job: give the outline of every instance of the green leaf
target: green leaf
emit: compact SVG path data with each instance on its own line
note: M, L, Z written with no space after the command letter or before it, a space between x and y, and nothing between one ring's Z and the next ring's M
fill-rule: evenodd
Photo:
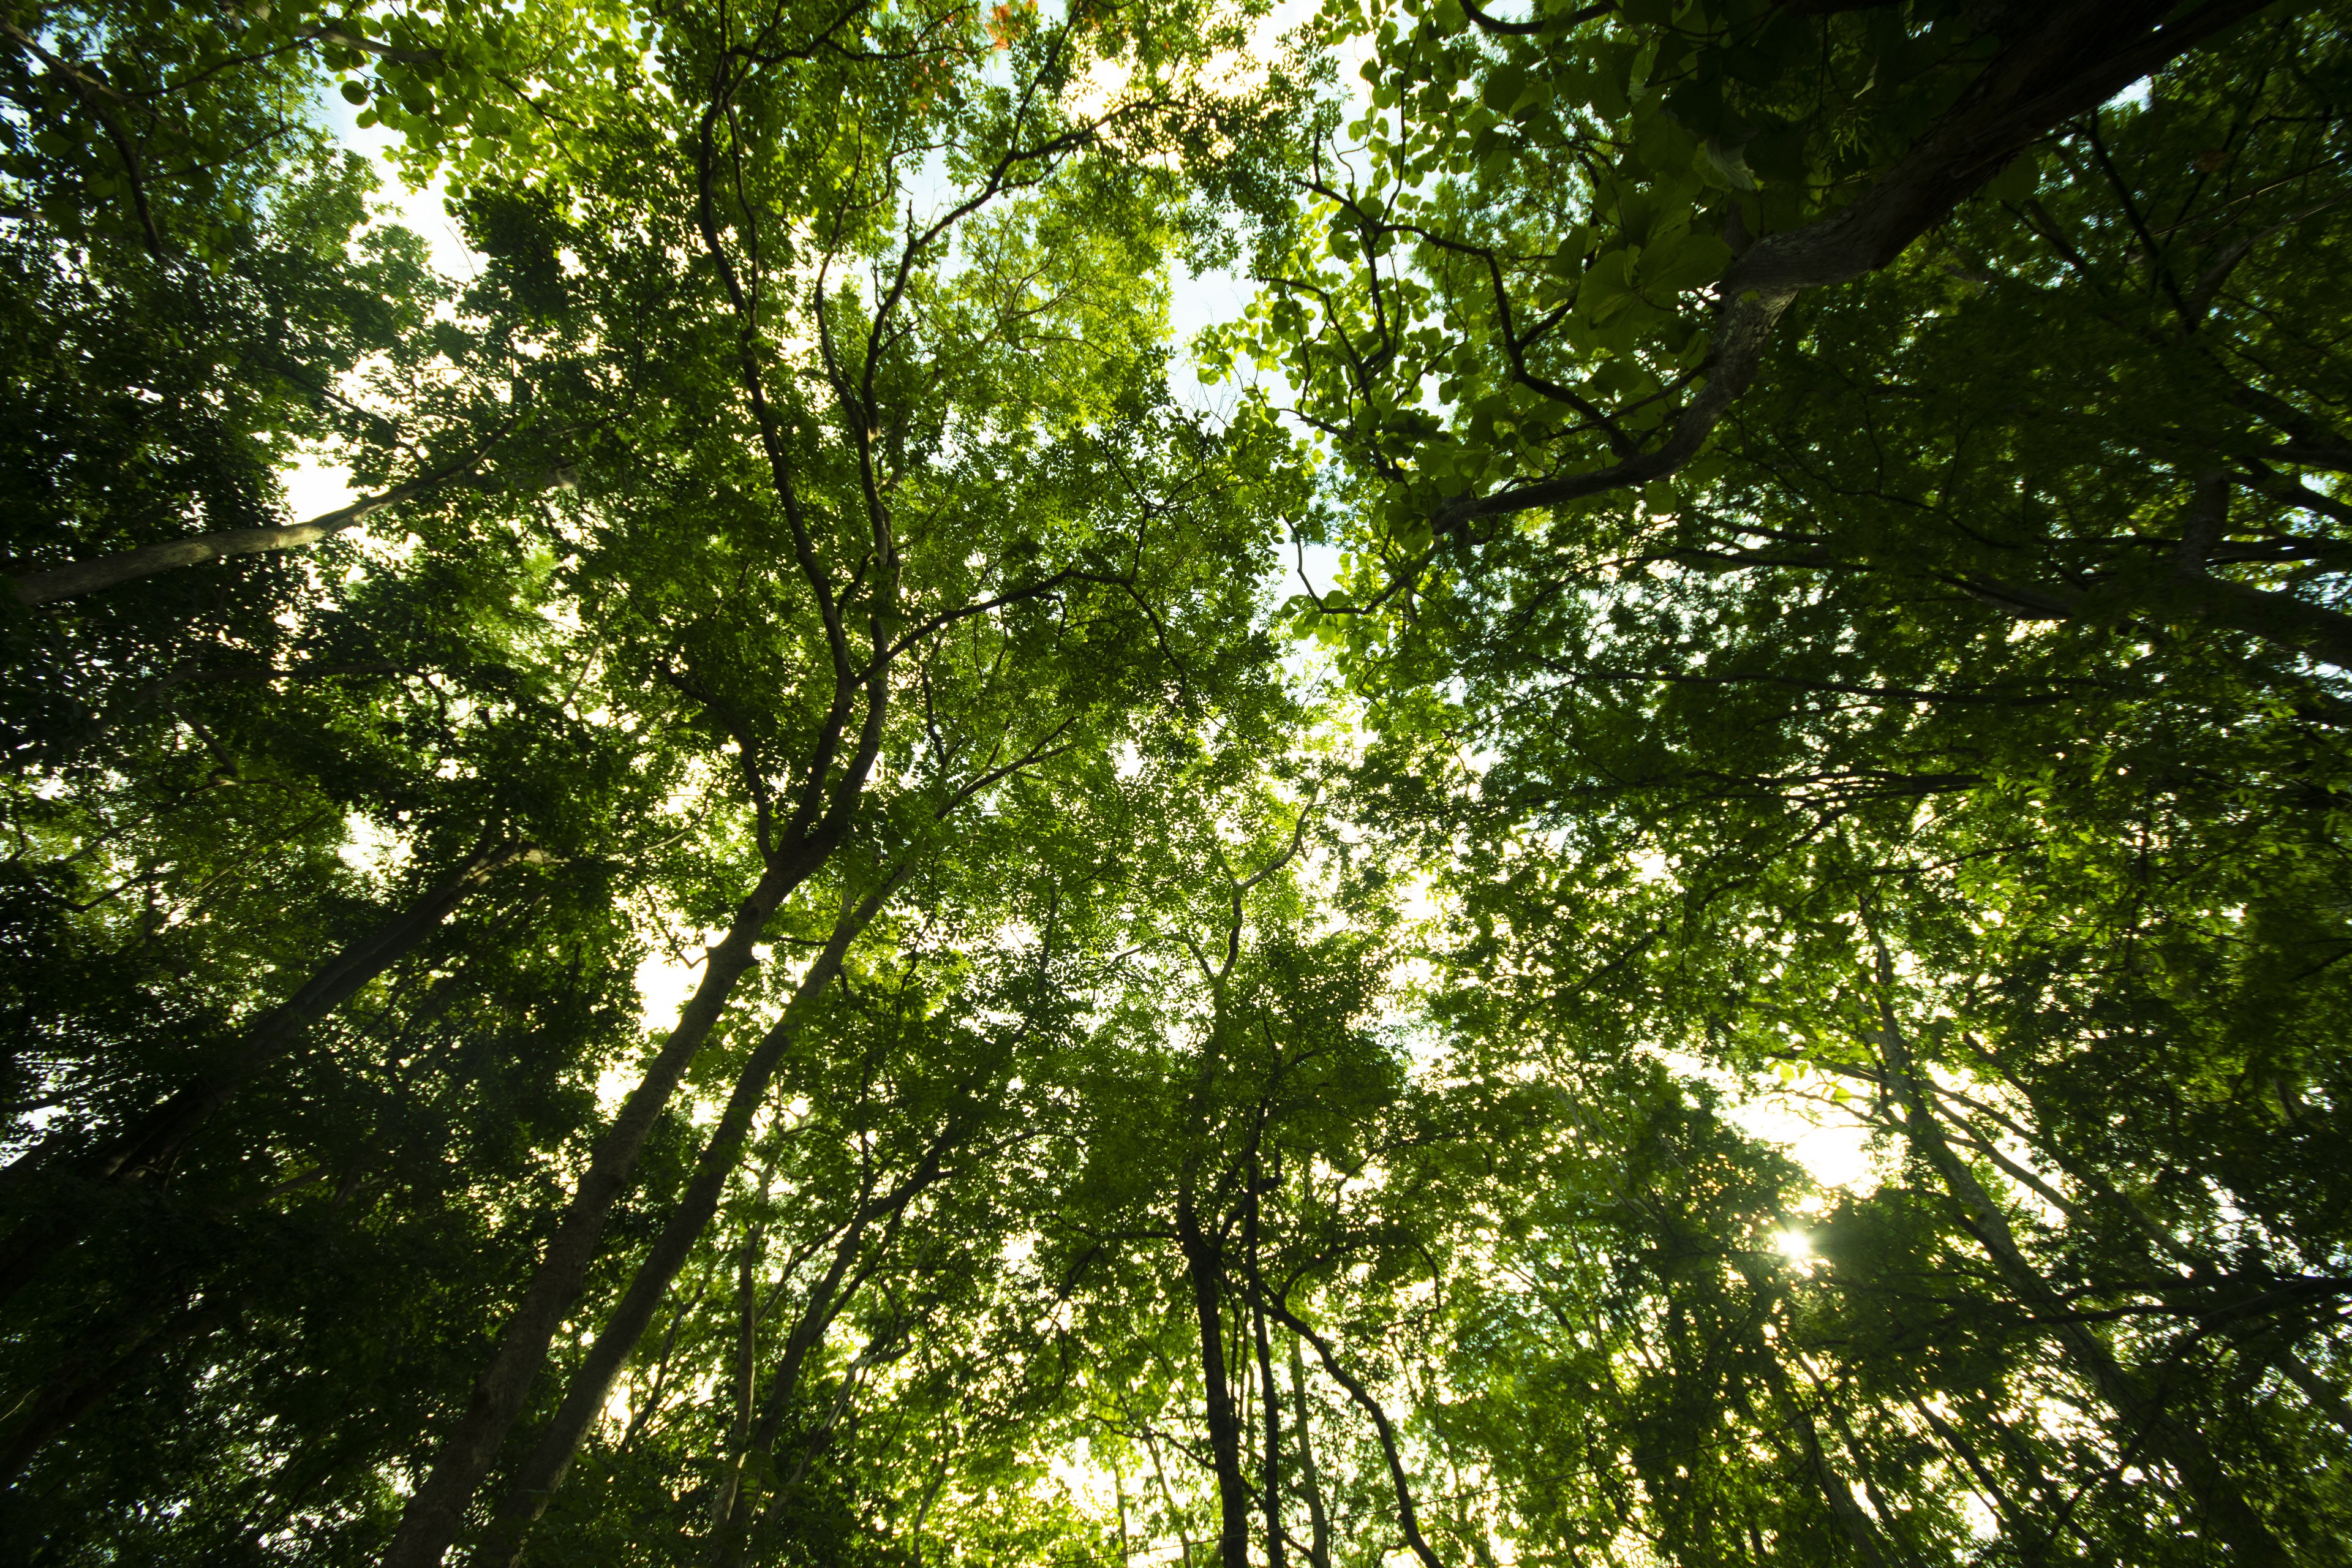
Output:
M1664 238L1641 253L1638 273L1640 292L1655 301L1706 284L1719 277L1733 257L1729 246L1714 235L1686 229Z
M2018 154L1982 187L1982 194L1990 200L2011 205L2021 204L2032 197L2039 184L2039 168L2034 156L2030 152Z
M1751 192L1757 189L1757 181L1746 163L1743 153L1744 143L1727 143L1719 137L1708 136L1700 144L1700 156L1705 170L1715 177L1710 183L1739 192Z

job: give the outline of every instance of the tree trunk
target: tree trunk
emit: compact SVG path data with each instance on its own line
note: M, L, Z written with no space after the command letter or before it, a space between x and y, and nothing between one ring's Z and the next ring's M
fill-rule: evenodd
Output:
M729 1423L725 1451L740 1455L748 1442L753 1419L757 1373L757 1333L771 1301L762 1304L758 1289L758 1270L765 1232L763 1225L754 1225L749 1230L738 1261L736 1373L733 1411ZM722 1477L719 1496L710 1510L714 1526L727 1517L738 1482L737 1473L730 1468ZM761 1201L764 1207L776 1163L772 1156L761 1178Z
M1845 1479L1830 1462L1821 1444L1818 1429L1808 1413L1795 1400L1784 1398L1784 1404L1801 1441L1809 1468L1813 1471L1817 1486L1839 1526L1865 1568L1887 1568L1886 1559L1877 1545L1874 1530Z
M2049 1559L2048 1539L2000 1485L1966 1435L1937 1413L1924 1397L1914 1394L1912 1404L1943 1443L1961 1460L2015 1543L2021 1558L2032 1568L2038 1568Z
M1311 1568L1330 1568L1328 1521L1313 1451L1305 1394L1306 1379L1304 1363L1297 1334L1289 1335L1289 1365L1291 1380L1294 1423L1299 1457L1301 1479L1309 1512Z
M2321 1378L2290 1350L2282 1349L2278 1354L2278 1364L2282 1372L2305 1396L2310 1403L2331 1420L2348 1436L2352 1436L2352 1406L2343 1394Z
M2352 669L2352 616L2308 603L2287 592L2258 588L2208 574L2200 569L2152 586L2078 593L2048 584L1971 579L1969 586L2018 618L2028 620L2063 620L2106 616L2152 622L2200 622L2241 632L2284 650L2303 655L2340 668Z
M1426 1568L1444 1568L1418 1526L1418 1515L1391 1421L1363 1384L1340 1364L1328 1342L1290 1310L1283 1300L1265 1292L1263 1280L1252 1279L1252 1287L1273 1317L1316 1350L1319 1363L1371 1421L1388 1468L1398 1505L1400 1527L1408 1545Z
M895 1321L884 1333L877 1336L847 1366L833 1405L818 1426L799 1444L799 1454L793 1472L780 1482L754 1520L747 1505L742 1516L749 1531L739 1561L774 1561L776 1554L772 1538L814 1463L830 1446L845 1415L851 1410L860 1378L869 1367L896 1360L906 1352L904 1343L889 1348L900 1327Z
M711 1531L719 1543L714 1558L723 1563L746 1532L733 1529L745 1465L751 1451L768 1449L796 1390L802 1366L836 1314L835 1294L861 1245L867 1213L862 1193L860 1205L837 1245L826 1273L817 1281L793 1326L755 1419L752 1407L753 1368L747 1363L744 1376L745 1406L732 1457L711 1510Z
M1881 994L1879 1042L1892 1084L1902 1105L1906 1138L1934 1169L1962 1212L1963 1222L2014 1295L2055 1334L2074 1366L2126 1426L2127 1440L2136 1439L2175 1466L2215 1531L2247 1563L2286 1568L2292 1559L2269 1528L2231 1483L2221 1465L2200 1436L2166 1413L2161 1397L2144 1389L2090 1326L2079 1321L2023 1255L2003 1213L1944 1137L1889 1001ZM1892 982L1891 962L1881 948L1881 984Z
M1123 1474L1115 1463L1112 1468L1114 1481L1114 1496L1118 1520L1120 1568L1129 1568L1131 1555L1127 1503L1124 1489Z
M1267 1568L1286 1568L1285 1535L1281 1522L1280 1467L1280 1401L1272 1365L1264 1305L1252 1295L1251 1318L1254 1344L1260 1379L1264 1432L1262 1505L1265 1516ZM1244 1243L1247 1249L1250 1279L1258 1277L1259 1202L1256 1162L1253 1159Z
M1156 1443L1147 1427L1142 1435L1147 1452L1152 1462L1154 1477L1179 1539L1181 1568L1192 1568L1193 1545L1192 1538L1185 1527L1185 1514L1174 1497L1166 1477Z
M626 1188L646 1141L683 1075L715 1026L738 982L756 963L754 948L767 922L787 896L823 863L822 854L776 858L740 906L723 941L707 953L704 976L658 1054L592 1152L591 1160L488 1366L478 1379L464 1414L439 1446L432 1470L411 1498L384 1558L384 1568L436 1568L457 1536L463 1515L522 1408L551 1341L595 1260L605 1219Z
M2134 1195L2113 1185L2099 1172L2046 1136L2032 1136L2011 1121L2009 1127L2102 1204L2130 1224L2158 1252L2191 1270L2202 1281L2221 1281L2227 1272L2209 1256L2172 1237ZM2352 1437L2352 1404L2316 1373L2285 1342L2263 1352L2321 1414ZM2083 1205L2048 1185L2029 1169L2003 1155L1990 1139L1979 1136L1973 1141L1997 1166L2066 1215L2071 1223L2084 1223ZM2026 1087L2011 1079L2011 1087L2022 1094L2039 1120L2047 1122L2040 1102Z
M753 1550L760 1523L753 1519L754 1489L741 1485L745 1464L754 1455L773 1460L776 1439L791 1405L808 1356L818 1347L832 1322L856 1296L888 1247L899 1215L915 1196L940 1178L945 1155L968 1131L950 1123L906 1178L879 1197L862 1193L860 1205L836 1249L834 1262L814 1290L787 1344L752 1431L727 1478L719 1507L714 1510L718 1543L712 1558L717 1568L740 1568ZM890 1218L876 1258L842 1285L862 1246L862 1238L875 1220Z
M584 1362L574 1373L561 1406L516 1477L477 1556L485 1563L506 1563L519 1557L524 1538L559 1488L588 1430L604 1409L616 1377L646 1331L661 1301L713 1215L749 1142L751 1124L785 1054L823 1004L826 990L840 973L848 948L878 912L911 868L905 864L838 920L829 940L799 983L782 1016L762 1038L743 1068L683 1194Z
M351 944L289 1000L257 1023L227 1062L168 1100L140 1129L91 1159L90 1174L98 1180L126 1184L158 1178L167 1173L197 1131L257 1072L291 1049L302 1033L413 952L467 898L487 885L495 872L524 855L520 849L507 847L478 853L457 872L394 921Z
M1252 1492L1241 1468L1239 1429L1227 1373L1222 1321L1223 1262L1213 1241L1202 1232L1188 1178L1178 1197L1176 1218L1179 1245L1185 1261L1196 1321L1207 1425L1218 1487L1221 1513L1219 1568L1248 1568L1247 1538Z

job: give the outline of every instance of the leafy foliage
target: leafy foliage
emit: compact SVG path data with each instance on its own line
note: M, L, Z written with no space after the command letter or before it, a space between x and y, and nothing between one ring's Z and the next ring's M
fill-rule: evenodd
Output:
M1201 1564L2328 1564L2345 1562L2347 1359L2346 689L2345 28L2315 6L1682 1L1333 4L1285 36L1263 5L502 4L186 8L104 0L0 9L0 375L7 858L1 864L0 1557L26 1563ZM473 270L443 279L326 124L322 93L383 137L412 191L438 180ZM1226 265L1256 276L1245 316L1174 343L1175 290ZM359 500L317 519L287 514L284 474L301 458L342 465ZM1276 604L1307 545L1337 553L1336 580Z

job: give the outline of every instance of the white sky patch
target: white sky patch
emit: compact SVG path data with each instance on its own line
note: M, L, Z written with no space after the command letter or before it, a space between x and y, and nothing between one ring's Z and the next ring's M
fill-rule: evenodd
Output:
M600 1117L609 1121L629 1092L641 1081L643 1074L639 1064L634 1058L609 1065L600 1072L595 1087Z
M1180 264L1171 268L1170 321L1174 343L1187 352L1178 354L1168 369L1171 394L1178 403L1201 412L1229 413L1235 401L1232 391L1215 391L1201 383L1189 350L1195 338L1206 329L1241 319L1257 289L1230 268L1196 273Z
M1116 1517L1119 1484L1109 1469L1095 1462L1081 1438L1078 1447L1049 1459L1049 1475L1052 1484L1068 1495L1079 1509L1096 1517Z
M362 876L387 880L407 864L412 847L399 834L389 831L364 816L353 812L346 817L346 839L337 851L347 866Z
M432 267L446 277L461 280L477 279L487 258L469 247L447 211L446 182L438 178L421 191L407 184L386 158L399 139L382 126L361 129L356 122L358 109L335 93L320 94L316 102L316 116L343 145L368 157L375 165L383 183L376 199L394 209L395 220L419 236L426 244Z
M348 466L323 460L314 454L299 454L289 466L281 470L289 517L298 520L308 520L347 507L359 498L351 486L352 471Z
M1680 1052L1662 1051L1658 1055L1680 1074L1709 1083L1725 1095L1720 1112L1725 1120L1762 1142L1779 1148L1823 1188L1864 1194L1877 1187L1883 1173L1869 1145L1873 1131L1856 1117L1837 1108L1823 1093L1811 1087L1762 1088L1699 1058Z
M1196 273L1179 266L1172 273L1170 311L1174 342L1187 351L1202 329L1240 319L1260 289L1231 268ZM1231 89L1265 79L1267 63L1281 56L1284 37L1317 15L1320 0L1280 0L1255 26L1249 48L1242 54L1221 54L1205 64L1203 80ZM1342 119L1352 122L1369 110L1372 87L1360 73L1374 47L1371 38L1350 35L1337 50L1337 88L1347 101ZM1231 406L1230 394L1221 397L1200 384L1188 353L1171 366L1171 390L1178 401L1204 411ZM1255 374L1278 406L1293 402L1292 389L1277 369L1261 365ZM1336 557L1322 569L1317 592L1328 591Z
M666 1031L675 1025L680 1009L702 980L703 967L699 955L689 954L690 963L681 962L667 951L656 949L638 964L635 977L640 999L640 1016L644 1027L650 1031Z
M1290 592L1310 591L1318 596L1328 595L1337 584L1342 552L1337 545L1295 542L1288 549L1286 585Z
M1759 1139L1780 1147L1823 1188L1864 1193L1876 1186L1879 1176L1878 1165L1868 1146L1872 1131L1851 1116L1823 1112L1810 1100L1794 1096L1767 1094L1726 1106L1725 1118Z

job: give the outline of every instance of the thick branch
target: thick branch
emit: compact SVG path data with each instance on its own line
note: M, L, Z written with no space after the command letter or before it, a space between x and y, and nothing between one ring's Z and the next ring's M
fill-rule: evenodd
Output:
M213 560L304 547L349 530L382 510L436 490L472 473L496 443L496 436L458 462L303 522L219 531L150 545L16 577L13 585L18 600L30 607L87 594L177 568Z
M1996 57L1964 98L1863 195L1826 219L1758 241L1737 258L1718 284L1719 307L1706 382L1657 448L1591 472L1549 479L1449 503L1433 520L1441 535L1474 521L1640 485L1672 475L1696 455L1728 407L1751 381L1778 317L1802 290L1844 282L1883 268L2037 138L2066 121L2095 108L2182 53L2263 9L2269 0L2215 0L2168 24L2166 0L2134 0L2129 5L2078 3L2055 9Z
M166 254L166 246L152 214L147 193L143 168L129 135L110 105L122 102L121 93L60 59L12 23L0 19L0 31L41 60L100 122L121 162L148 253L161 260Z

